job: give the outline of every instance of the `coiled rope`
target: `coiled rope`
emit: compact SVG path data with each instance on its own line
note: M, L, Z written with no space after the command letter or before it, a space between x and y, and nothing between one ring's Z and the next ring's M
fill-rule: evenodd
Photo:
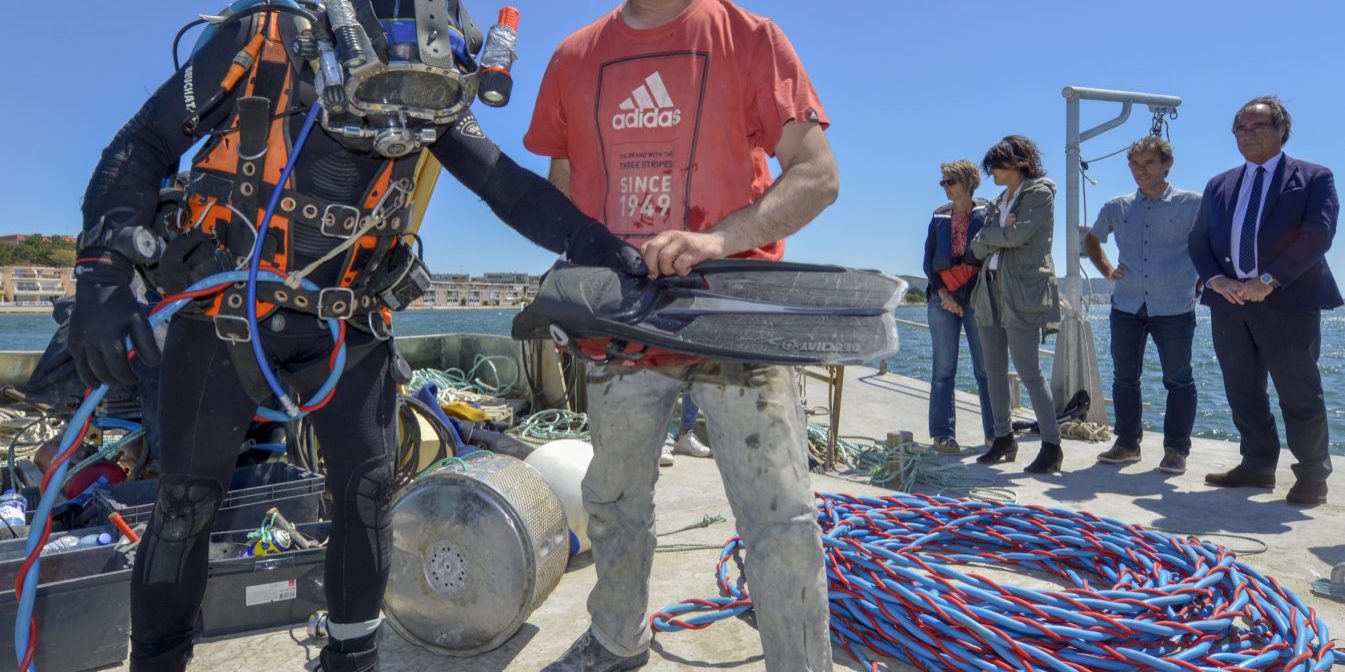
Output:
M456 368L439 370L433 369L419 369L413 372L412 380L408 387L412 394L428 383L434 383L442 393L448 391L481 395L503 398L508 396L520 380L521 372L512 357L478 355L470 369L466 371ZM508 364L502 368L500 364Z
M576 439L586 441L590 440L587 414L557 409L549 409L527 416L507 433L523 439L543 442L561 439Z
M1173 536L1086 513L1036 506L1010 505L918 495L871 497L819 494L817 504L826 555L833 642L869 669L879 670L872 653L931 670L1152 670L1163 672L1222 670L1324 671L1345 657L1335 652L1325 623L1292 592L1238 560L1231 550L1196 538ZM729 577L729 566L743 563L741 539L727 542L716 567L720 597L686 600L653 615L650 625L660 631L701 628L752 608L745 581ZM1001 584L965 570L968 565L1011 566L1055 577L1070 587L1044 591Z

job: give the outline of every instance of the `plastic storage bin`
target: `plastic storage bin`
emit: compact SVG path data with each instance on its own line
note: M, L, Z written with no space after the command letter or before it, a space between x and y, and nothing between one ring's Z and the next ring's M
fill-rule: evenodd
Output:
M43 672L77 672L104 668L122 663L128 655L129 620L129 584L131 572L128 560L115 544L68 551L42 557L35 612L40 636L34 664ZM26 538L0 541L0 585L9 589L0 593L0 632L13 633L18 607L13 586L25 556ZM16 664L13 634L0 638L0 670ZM110 530L99 528L71 532L80 536Z
M294 524L316 521L325 484L324 476L286 463L267 463L236 469L212 530L223 531L256 528L269 508L275 507ZM119 512L130 526L148 522L156 500L158 479L147 479L112 485L95 491L93 507L101 524L113 512Z
M289 551L260 557L238 558L238 553L250 545L247 537L249 530L212 533L211 538L209 578L197 626L197 639L206 641L239 636L300 625L306 622L310 614L325 608L324 575L325 547ZM329 536L330 522L300 523L291 519L299 531L321 542Z

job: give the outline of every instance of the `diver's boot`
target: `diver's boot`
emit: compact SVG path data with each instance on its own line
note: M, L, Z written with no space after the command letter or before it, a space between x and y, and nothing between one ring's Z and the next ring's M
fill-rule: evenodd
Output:
M1042 442L1040 451L1034 460L1023 470L1027 473L1042 474L1061 470L1063 459L1063 451L1059 443Z
M988 450L977 458L977 463L990 464L1001 462L1013 462L1016 458L1018 447L1016 439L1010 434L1002 437L996 437Z
M315 665L310 668L311 672L377 672L377 632L365 636L349 640L330 639L321 651Z
M133 672L179 672L186 669L192 658L193 648L193 643L190 639L173 645L162 647L149 644L137 643L132 639L131 653L129 659L129 669Z

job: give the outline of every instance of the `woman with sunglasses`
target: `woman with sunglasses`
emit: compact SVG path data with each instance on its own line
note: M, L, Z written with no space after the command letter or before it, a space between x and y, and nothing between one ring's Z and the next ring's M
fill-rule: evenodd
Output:
M977 281L978 263L969 252L969 243L986 223L989 202L972 196L980 181L977 167L967 159L941 165L942 178L939 183L950 201L934 211L925 241L924 272L929 281L926 289L928 320L932 343L932 370L929 409L929 431L935 450L945 453L959 453L961 448L956 440L954 394L959 355L961 333L965 330L980 401L984 437L988 448L994 437L994 423L983 364L980 339L970 302L972 291Z
M973 253L984 262L971 301L977 318L994 418L994 439L990 450L978 458L978 462L990 463L1015 460L1018 448L1011 427L1008 373L1009 356L1029 394L1041 436L1041 450L1025 471L1032 473L1047 473L1059 470L1063 459L1054 403L1039 363L1038 348L1044 327L1060 320L1058 287L1052 257L1055 185L1045 175L1037 146L1026 137L1011 134L990 149L980 167L1005 189L993 203L989 223L978 232L971 244Z

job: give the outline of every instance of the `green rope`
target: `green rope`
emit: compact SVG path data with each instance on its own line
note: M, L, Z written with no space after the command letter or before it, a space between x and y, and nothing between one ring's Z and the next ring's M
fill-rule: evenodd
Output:
M110 460L119 452L121 448L145 435L145 430L139 429L125 434L114 441L106 441L93 453L82 460L69 470L63 485L69 483L76 474L92 464L101 460Z
M670 531L658 533L658 537L668 536L690 530L695 529L705 528L715 524L727 522L727 518L720 514L705 514L701 520Z
M508 433L521 437L544 441L564 439L590 440L587 415L560 409L547 409L522 418Z
M270 533L274 528L276 520L277 512L271 511L264 519L261 525L258 529L251 531L247 534L247 538L251 541L255 541L259 539L270 540Z
M507 397L519 383L521 374L517 364L512 357L500 355L477 355L471 368L466 371L456 368L438 369L420 369L413 372L412 380L408 387L413 394L428 383L432 383L442 391L449 391L478 394L502 398ZM512 378L506 381L501 373L500 362L507 362L512 369ZM485 380L488 373L492 383Z
M417 480L444 467L451 465L457 468L461 472L466 472L466 465L464 460L455 456L450 456L441 459L429 465L424 469L417 473L416 478Z

